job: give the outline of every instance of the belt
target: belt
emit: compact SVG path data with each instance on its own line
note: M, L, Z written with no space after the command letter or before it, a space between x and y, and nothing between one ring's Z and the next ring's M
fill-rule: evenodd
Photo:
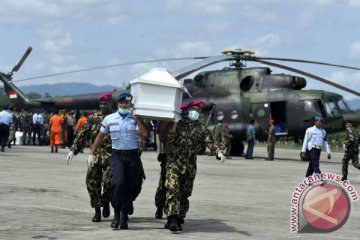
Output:
M322 146L313 145L312 148L318 149L322 149Z
M112 149L112 151L116 154L126 156L135 155L133 154L139 155L139 149L125 150Z

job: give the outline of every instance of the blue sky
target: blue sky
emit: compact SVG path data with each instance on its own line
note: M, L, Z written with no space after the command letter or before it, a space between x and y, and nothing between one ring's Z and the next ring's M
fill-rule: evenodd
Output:
M9 72L29 45L34 49L21 69L13 75L15 80L67 71L139 60L147 60L161 58L219 55L223 49L236 48L255 50L257 56L286 57L321 61L360 67L360 20L358 16L360 9L360 0L305 0L299 1L277 0L162 0L153 1L143 0L126 1L120 0L1 0L0 28L2 35L0 39L0 71ZM35 80L18 82L19 86L39 83L78 82L85 82L101 85L110 84L122 87L129 81L142 74L152 67L163 67L173 70L191 63L191 61L181 61L174 63L164 63L140 64L128 67L120 67ZM288 63L288 65L307 71L356 90L360 92L360 72L313 65ZM308 79L307 89L323 89L343 94L348 100L356 97L312 80ZM214 65L211 69L223 68L223 65ZM283 70L272 68L275 73L285 72ZM247 66L258 66L254 62Z

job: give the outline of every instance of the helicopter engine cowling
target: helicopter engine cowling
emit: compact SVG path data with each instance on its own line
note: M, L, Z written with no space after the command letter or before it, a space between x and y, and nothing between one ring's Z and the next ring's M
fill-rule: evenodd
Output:
M299 90L305 87L307 82L306 82L305 78L296 76L281 74L273 74L265 76L264 77L262 83L262 88L264 89L268 88L269 89L290 88L290 89Z

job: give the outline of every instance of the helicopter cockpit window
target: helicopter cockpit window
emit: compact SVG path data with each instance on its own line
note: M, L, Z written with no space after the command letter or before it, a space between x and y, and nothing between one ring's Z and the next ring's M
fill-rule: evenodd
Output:
M329 115L333 115L337 116L342 113L347 113L351 111L342 98L338 99L330 99L327 101L326 102L325 107L326 105L326 110Z
M339 99L338 103L337 101L338 108L339 106L340 111L346 113L351 111L344 100L343 99Z
M338 111L338 110L335 103L331 100L327 102L326 103L325 105L326 111L328 114L329 115L337 115Z
M307 112L311 112L315 114L321 115L321 112L316 101L314 100L305 100L304 103L304 111Z

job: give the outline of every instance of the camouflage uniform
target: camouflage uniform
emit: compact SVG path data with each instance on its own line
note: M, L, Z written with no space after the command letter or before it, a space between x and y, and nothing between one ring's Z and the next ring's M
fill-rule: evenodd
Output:
M162 159L158 159L160 163L161 170L160 172L160 176L158 186L155 195L155 206L162 209L165 207L166 195L165 181L166 179L166 159L168 142L167 138L167 134L170 126L171 126L172 122L161 122L158 127L159 139L161 143L159 144L164 144L164 158Z
M276 140L275 133L275 128L273 124L271 124L268 133L268 137L267 148L268 156L268 160L274 160L274 153ZM270 141L269 139L270 137Z
M10 124L9 135L8 142L8 146L11 147L11 143L13 142L15 146L16 140L15 135L17 123L17 116L16 112L9 112L12 116L12 122Z
M49 145L50 141L49 125L49 121L50 117L49 113L45 112L43 114L43 122L44 122L42 131L41 135L42 133L42 140L44 145Z
M224 125L222 133L222 143L224 146L226 150L225 152L225 156L229 157L230 156L231 148L231 141L232 135L230 133L229 127L226 125Z
M214 141L208 129L201 123L197 121L192 121L187 118L179 121L177 125L175 133L168 132L168 143L169 141L166 168L166 179L165 183L166 189L166 205L164 211L167 216L177 215L184 218L189 208L189 202L188 198L191 196L197 168L196 162L197 158L196 155L201 149L201 143L205 143L210 150L218 152L220 148L216 146Z
M32 126L32 115L30 112L24 111L21 114L20 119L22 127L23 135L22 139L23 143L23 145L30 145L31 140Z
M89 168L87 173L86 180L87 189L90 197L90 203L93 208L103 207L104 203L110 203L110 164L111 152L112 148L110 134L104 138L104 139L101 145L97 150L95 162L93 167ZM88 121L86 127L82 129L76 137L72 146L71 149L76 156L86 145L89 138L93 143L101 127L101 123L105 116L100 112L93 114L89 116Z
M352 163L355 168L360 169L360 167L358 155L359 151L358 149L359 135L357 131L352 127L346 129L346 138L344 144L346 149L342 161L342 172L343 176L347 176L348 172L348 165L350 160L352 160Z

